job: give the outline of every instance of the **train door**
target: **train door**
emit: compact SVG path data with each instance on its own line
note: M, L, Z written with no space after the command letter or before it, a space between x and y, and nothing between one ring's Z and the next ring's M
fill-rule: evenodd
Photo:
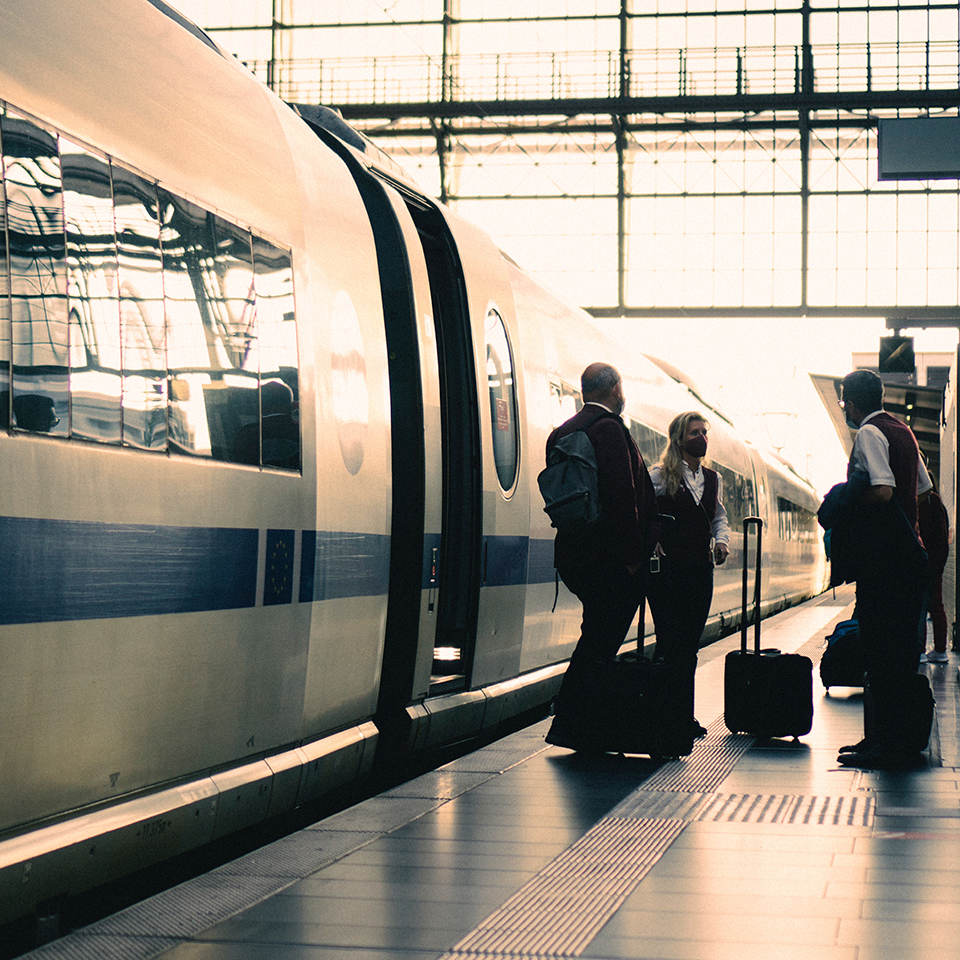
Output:
M456 249L439 211L430 201L385 174L371 169L321 124L305 117L319 138L341 157L353 176L366 207L376 243L390 381L392 461L392 506L389 593L377 714L383 730L403 734L394 720L426 697L465 689L468 685L479 594L481 491L476 376L462 274Z
M393 683L399 657L409 658L413 635L417 636L415 674L410 699L462 691L470 685L480 587L482 493L475 360L462 271L454 242L438 209L424 198L392 181L383 186L398 219L416 301L414 326L419 330L419 356L423 401L415 417L406 417L403 404L411 404L410 378L398 369L400 341L395 342L388 316L388 346L391 368L391 395L401 394L394 406L394 444L400 447L401 455L394 454L394 511L411 511L419 528L402 532L403 518L395 518L392 549L397 558L398 582L410 566L422 570L418 623L414 623L412 603L408 614L388 619L384 691ZM409 488L407 452L419 457L423 449L423 487ZM403 602L391 595L391 609L399 611ZM413 499L422 496L424 509L417 513ZM390 650L403 651L391 661Z
M430 281L439 381L440 408L442 515L439 534L428 546L429 585L435 596L431 611L435 616L435 637L430 689L432 695L466 689L469 680L474 649L479 598L481 550L481 463L474 355L461 266L455 245L440 212L432 205L410 201L408 205L417 229Z

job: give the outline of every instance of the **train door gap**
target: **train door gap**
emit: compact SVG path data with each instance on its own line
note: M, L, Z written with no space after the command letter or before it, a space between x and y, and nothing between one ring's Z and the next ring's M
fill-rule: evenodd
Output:
M438 209L409 204L410 211L417 226L429 275L439 365L442 450L442 524L437 565L437 625L430 685L431 696L464 688L469 684L479 602L481 546L481 509L480 438L473 345L461 265L453 240Z

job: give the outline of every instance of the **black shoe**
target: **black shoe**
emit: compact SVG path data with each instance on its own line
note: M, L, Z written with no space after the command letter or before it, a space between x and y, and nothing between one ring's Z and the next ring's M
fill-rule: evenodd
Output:
M855 753L861 753L868 749L871 745L872 741L866 738L864 738L856 744L843 746L838 751L840 755Z
M557 731L552 726L545 737L546 743L572 750L579 753L590 755L601 755L607 752L604 747L593 742L588 741L572 731L561 729Z
M695 718L693 721L693 735L694 739L699 739L707 736L708 731Z
M884 750L878 746L874 745L861 752L841 754L838 758L838 763L843 766L872 770L898 770L915 769L924 765L924 758L919 752L913 753L894 752Z

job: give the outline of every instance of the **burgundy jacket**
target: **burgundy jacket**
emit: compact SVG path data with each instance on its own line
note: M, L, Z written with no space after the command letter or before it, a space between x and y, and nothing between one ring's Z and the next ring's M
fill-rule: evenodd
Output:
M586 432L596 452L601 509L601 520L588 530L578 532L558 531L555 542L555 565L559 570L610 565L629 566L647 562L655 544L657 504L653 486L638 448L620 418L593 404L586 404L579 412L551 433L546 444L547 456L558 439L580 428L599 414L603 415Z

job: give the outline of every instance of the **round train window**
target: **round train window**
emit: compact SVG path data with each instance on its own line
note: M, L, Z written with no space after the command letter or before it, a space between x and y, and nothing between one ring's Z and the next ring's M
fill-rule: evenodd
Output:
M369 395L362 333L358 316L349 295L341 290L336 296L333 308L331 336L333 410L342 457L349 474L357 475L364 460L366 438L369 421Z
M518 470L519 438L517 427L517 409L516 388L511 350L503 320L496 309L490 308L487 314L485 327L487 372L493 442L494 460L499 483L504 492L509 492L516 482Z

